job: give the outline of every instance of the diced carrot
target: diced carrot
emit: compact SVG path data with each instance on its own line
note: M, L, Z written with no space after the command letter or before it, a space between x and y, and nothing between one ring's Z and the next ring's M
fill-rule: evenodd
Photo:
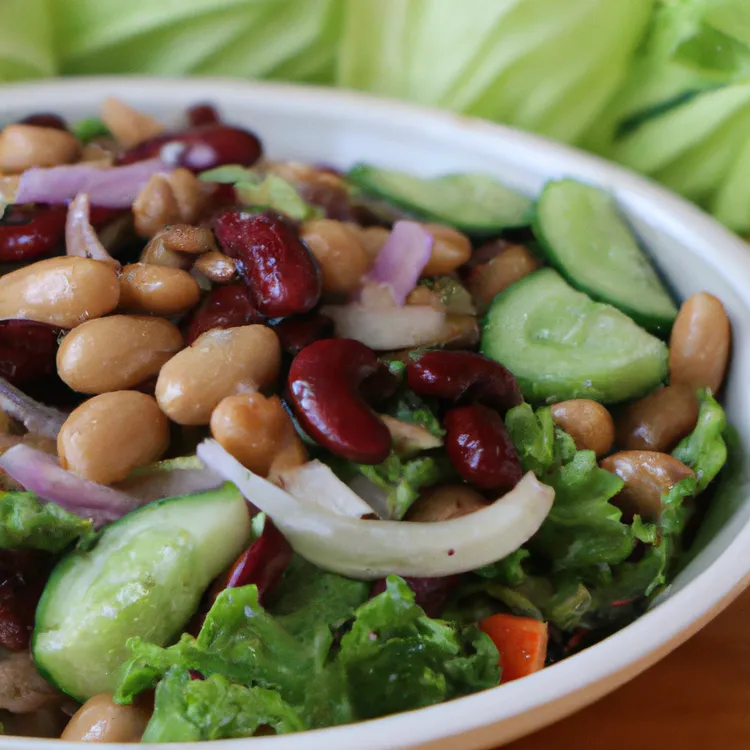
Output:
M498 649L500 657L500 666L502 671L501 682L505 683L526 676L543 668L546 657L548 638L548 625L535 619L505 614L496 614L482 620L479 624L480 629L490 637Z

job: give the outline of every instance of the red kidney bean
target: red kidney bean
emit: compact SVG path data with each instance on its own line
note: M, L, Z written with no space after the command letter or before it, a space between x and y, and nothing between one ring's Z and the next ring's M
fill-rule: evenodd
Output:
M168 157L169 163L176 167L182 167L197 172L228 164L238 164L244 166L251 166L262 156L262 147L258 138L250 131L218 123L212 123L176 132L161 134L140 144L125 152L119 160L119 164L128 164L160 156L163 147L174 144L183 146L182 151L178 149Z
M282 350L293 356L297 355L300 351L316 341L334 337L334 325L332 319L320 313L314 312L310 314L283 319L272 326L279 339Z
M29 381L36 380L56 373L56 356L61 329L55 328L43 323L24 320L0 320L0 376L18 387Z
M0 224L0 262L14 262L34 260L42 256L50 255L63 250L67 210L66 206L43 206L39 207L23 206L11 206L7 210Z
M418 395L448 400L454 403L463 402L480 402L503 413L510 408L523 402L521 391L515 378L504 366L482 355L466 351L428 351L415 361L409 361L406 368L408 385Z
M219 328L223 329L263 322L264 316L259 313L250 299L247 287L241 283L233 283L214 287L208 295L204 303L193 315L187 328L186 341L189 345L202 334L211 329Z
M235 588L252 584L257 585L259 602L263 603L263 598L278 584L291 561L293 551L286 539L270 520L266 519L261 535L241 554L229 570L213 583L209 598L213 602L222 590L229 588Z
M321 274L316 262L299 237L295 228L280 216L270 211L256 214L235 210L225 211L217 220L214 229L217 239L224 252L235 260L238 272L248 286L252 300L259 311L269 317L284 317L309 311L318 303L322 288Z
M292 362L288 378L291 405L303 429L320 444L335 454L359 463L376 464L386 459L391 449L391 436L384 422L368 405L361 395L360 387L365 380L385 368L373 351L360 342L349 339L328 339L315 342L301 351Z
M480 405L471 405L452 409L445 415L444 426L446 430L445 445L448 456L461 477L479 489L488 490L510 490L519 482L522 476L520 461L509 435L499 414L491 409Z
M49 571L49 561L46 555L30 550L0 550L0 647L16 652L28 648L34 622L35 610L45 584Z
M190 107L187 111L188 121L192 127L198 127L211 124L216 124L221 121L217 111L211 104L199 104Z
M32 114L19 121L20 124L25 124L39 127L43 127L66 131L68 130L67 124L63 118L56 114L43 112Z
M462 575L453 575L444 577L430 578L407 577L403 578L415 594L415 601L431 619L439 617L452 591L457 587L461 580ZM386 579L379 579L373 586L370 593L371 598L386 591Z

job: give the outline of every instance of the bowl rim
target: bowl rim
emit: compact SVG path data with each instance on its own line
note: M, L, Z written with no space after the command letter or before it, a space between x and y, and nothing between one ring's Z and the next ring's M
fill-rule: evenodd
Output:
M583 693L588 704L641 672L683 642L728 605L750 582L750 523L746 524L716 560L676 593L620 631L586 650L524 679L441 704L368 721L295 734L220 741L225 748L240 747L252 739L252 750L319 750L330 747L387 750L416 747L475 731L555 705L556 710L542 721L530 721L513 733L513 738L539 728L574 711L583 703L565 701L568 696ZM694 234L703 250L685 249L707 262L740 297L750 300L750 276L750 254L744 242L694 205L649 180L592 154L514 128L433 108L352 91L316 86L244 81L230 78L185 78L126 76L98 76L0 85L0 121L6 109L39 109L40 100L46 109L81 95L99 101L108 96L165 102L183 96L212 99L224 106L233 98L263 108L269 105L305 109L332 109L355 124L358 119L375 119L386 129L389 123L411 122L414 127L438 129L442 133L469 133L488 142L510 142L522 152L543 150L557 164L566 164L572 175L627 195L639 205L631 211L656 217L668 232ZM0 747L28 748L44 746L81 750L81 743L32 738L0 737ZM742 359L750 361L750 351Z

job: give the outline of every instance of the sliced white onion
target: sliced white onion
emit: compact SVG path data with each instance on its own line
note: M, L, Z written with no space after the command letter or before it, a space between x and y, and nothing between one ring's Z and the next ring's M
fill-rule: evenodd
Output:
M429 306L411 306L387 308L372 308L355 303L346 305L328 305L320 311L334 321L336 335L341 338L351 338L360 341L375 351L386 351L430 345L444 340L446 335L446 314Z
M20 444L11 448L0 457L0 468L28 491L33 492L44 500L51 502L78 516L91 519L96 527L115 521L141 504L138 499L118 490L81 478L62 468L55 457L26 445Z
M69 204L66 220L65 235L66 251L67 255L88 258L104 262L112 266L117 270L121 267L120 263L110 255L100 240L95 229L90 222L90 203L88 194L80 193Z
M329 467L317 460L313 460L299 467L284 471L279 474L280 486L295 498L305 503L339 515L355 518L371 515L374 510L333 473Z
M10 416L23 424L30 433L52 439L56 439L62 425L67 417L64 413L52 407L45 406L31 398L4 379L0 377L0 409Z
M15 203L43 203L58 204L65 203L81 193L87 193L91 198L92 203L97 206L115 208L130 208L138 194L154 174L170 172L172 168L159 159L150 159L123 166L102 169L86 163L48 168L30 168L21 175L15 199Z
M389 236L378 253L372 268L366 276L365 280L387 287L398 306L404 306L406 298L416 285L422 271L429 260L434 242L433 237L419 223L404 220L395 222Z
M220 487L224 481L218 474L204 465L196 455L167 460L136 470L125 480L112 486L137 499L142 504L166 498L202 492Z
M205 463L226 479L233 482L248 500L267 513L299 554L321 568L358 579L371 580L394 574L411 577L440 577L469 571L503 558L523 545L539 528L551 509L554 498L553 489L539 482L530 471L513 490L484 509L458 519L434 523L425 523L360 520L323 511L319 505L303 501L247 470L213 440L206 440L198 448L198 454Z

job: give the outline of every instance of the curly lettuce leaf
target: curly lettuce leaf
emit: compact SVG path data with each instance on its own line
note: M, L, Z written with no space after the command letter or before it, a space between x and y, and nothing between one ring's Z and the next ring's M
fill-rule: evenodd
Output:
M0 548L13 549L36 549L54 553L59 553L75 542L94 533L92 522L69 513L53 503L43 503L33 492L0 492Z
M689 466L695 472L698 479L698 491L703 491L717 475L727 461L727 448L724 436L727 426L725 412L707 389L702 389L698 395L700 407L696 426L692 433L682 440L673 451L673 456Z
M189 742L248 737L254 735L261 726L269 726L278 734L303 730L306 726L295 710L284 701L276 691L233 684L220 675L214 675L204 680L192 679L188 671L172 666L156 688L153 714L142 738L142 742Z
M475 628L459 629L447 623L429 618L415 602L413 592L401 578L390 577L385 592L361 604L350 615L351 627L336 647L328 622L339 623L343 617L343 607L321 607L312 599L316 592L330 597L330 590L319 582L309 584L300 609L294 608L291 591L281 591L274 607L282 612L286 607L308 613L306 629L288 613L275 616L259 605L255 586L226 590L217 598L197 638L185 634L176 645L163 648L134 637L127 643L132 656L121 670L115 701L129 703L141 692L157 685L157 693L166 680L164 695L158 737L170 736L169 716L175 716L180 738L239 736L220 732L255 731L255 718L264 712L288 731L295 728L311 728L335 725L426 705L495 685L499 682L498 653L492 642ZM192 669L213 684L211 688L196 688L184 678ZM243 687L241 691L232 690L230 685ZM303 727L294 725L297 716ZM248 717L238 715L247 709Z
M621 81L649 19L653 0L634 0L624 3L607 0L548 0L468 0L456 14L453 0L417 0L408 4L397 0L348 0L341 46L337 81L340 85L409 99L499 121L573 142L592 124ZM456 44L456 40L471 38L472 44Z
M404 517L423 489L445 481L454 476L455 472L447 457L441 456L423 455L406 460L393 453L383 462L376 465L355 465L358 472L384 493L385 516L391 519L399 520Z
M392 576L387 579L387 590L360 607L350 631L342 638L339 661L345 668L356 713L362 719L421 707L497 685L500 677L497 651L490 639L473 627L459 633L451 624L428 618L414 600L414 594L402 579Z

